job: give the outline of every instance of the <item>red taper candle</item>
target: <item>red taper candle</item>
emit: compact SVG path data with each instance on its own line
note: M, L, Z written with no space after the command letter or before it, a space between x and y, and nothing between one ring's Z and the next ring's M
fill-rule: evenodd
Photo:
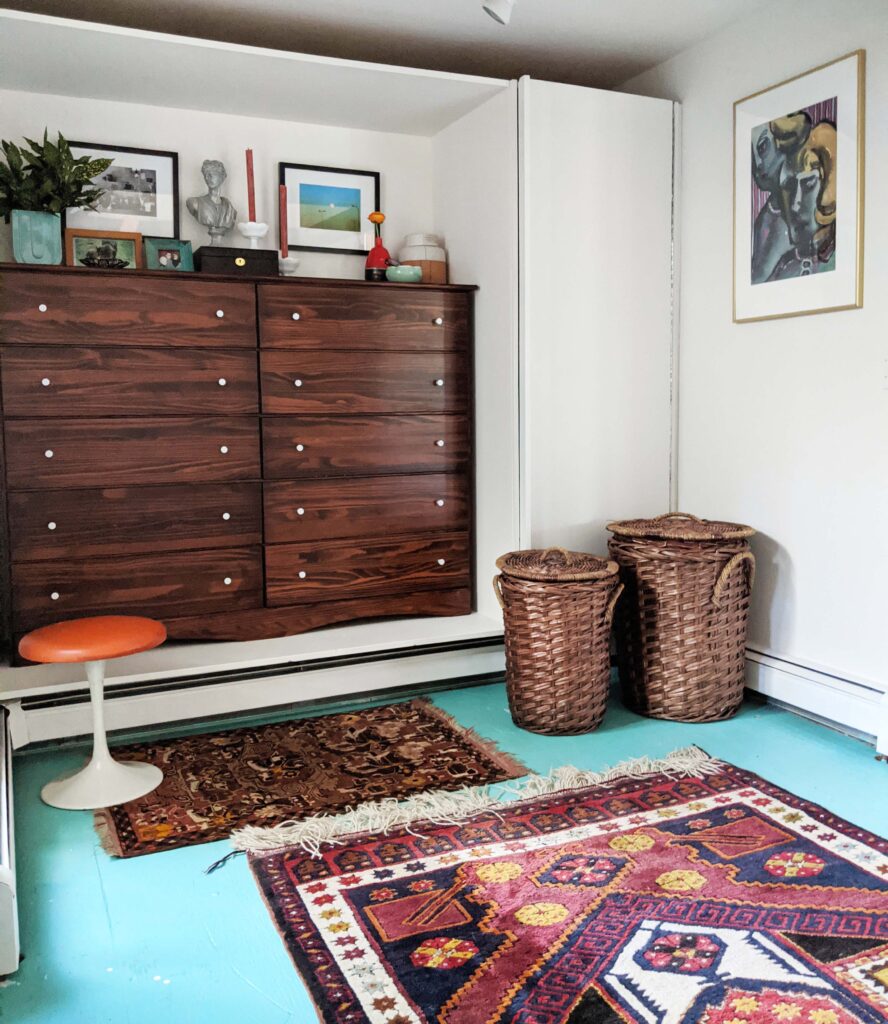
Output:
M246 152L247 185L248 189L248 206L249 222L256 222L255 188L254 179L253 154L252 149L248 148Z
M282 258L288 258L288 226L287 203L287 186L282 183L279 187L279 215L280 237L280 254Z

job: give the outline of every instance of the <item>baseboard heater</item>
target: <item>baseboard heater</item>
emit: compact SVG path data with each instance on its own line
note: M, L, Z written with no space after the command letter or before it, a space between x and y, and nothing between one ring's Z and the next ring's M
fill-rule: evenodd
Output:
M8 731L8 711L0 706L0 978L14 972L19 964L19 938L16 894L12 778L12 745Z

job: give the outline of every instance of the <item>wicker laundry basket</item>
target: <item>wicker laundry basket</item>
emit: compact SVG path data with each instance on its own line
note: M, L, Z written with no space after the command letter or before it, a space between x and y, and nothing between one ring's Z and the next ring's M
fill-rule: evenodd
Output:
M609 553L620 564L620 577L626 589L615 624L619 670L624 698L632 709L647 716L685 722L707 722L728 719L738 711L743 695L748 611L756 564L747 540L756 531L745 525L703 520L680 512L645 520L630 520L610 523Z
M610 628L616 602L621 592L617 564L592 555L554 548L507 553L496 561L502 575L494 577L494 588L504 613L507 691L512 718L519 727L536 733L566 735L590 732L598 726L604 716L610 685Z

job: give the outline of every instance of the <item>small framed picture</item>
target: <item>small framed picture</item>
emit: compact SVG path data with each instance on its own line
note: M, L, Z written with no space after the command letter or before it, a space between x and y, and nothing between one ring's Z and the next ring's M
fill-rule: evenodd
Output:
M170 238L155 238L147 237L143 239L144 245L144 269L155 270L194 271L192 247L191 242Z
M372 246L373 228L366 218L380 207L380 172L352 170L284 163L279 163L279 182L287 187L287 245L289 250L296 250L366 255Z
M859 50L734 103L734 321L738 323L858 308L863 304L864 128L865 51Z
M75 228L66 228L65 235L66 264L70 266L109 270L139 269L142 265L142 236L138 233L90 230Z
M89 155L113 159L110 167L93 179L93 186L105 190L95 209L70 209L66 211L66 227L106 231L135 232L145 235L177 238L179 232L178 156L175 152L157 151L86 142L70 142L73 156Z

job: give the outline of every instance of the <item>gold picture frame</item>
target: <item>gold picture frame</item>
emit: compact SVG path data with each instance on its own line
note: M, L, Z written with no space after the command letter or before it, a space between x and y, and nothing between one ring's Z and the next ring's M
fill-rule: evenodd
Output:
M735 101L733 108L733 163L732 319L737 324L862 308L864 293L865 154L865 85L866 51L861 48ZM812 196L810 180L819 181L816 198L798 200L804 186ZM831 110L833 116L816 121L813 110ZM851 204L856 208L853 217L843 213ZM748 216L748 229L740 228Z

